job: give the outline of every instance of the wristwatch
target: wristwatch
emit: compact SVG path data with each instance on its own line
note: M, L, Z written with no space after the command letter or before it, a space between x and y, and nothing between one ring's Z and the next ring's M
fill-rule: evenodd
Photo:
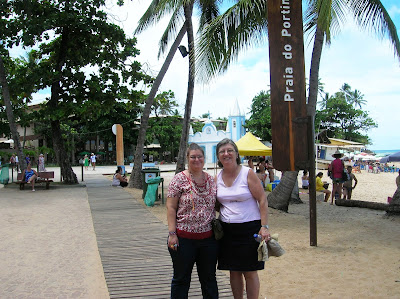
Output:
M260 227L263 227L267 229L269 229L269 226L267 225L263 225Z

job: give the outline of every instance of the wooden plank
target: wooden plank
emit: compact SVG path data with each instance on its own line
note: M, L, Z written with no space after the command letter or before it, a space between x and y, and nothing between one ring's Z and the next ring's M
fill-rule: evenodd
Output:
M96 180L86 179L88 195L100 256L102 261L104 273L111 298L170 298L170 285L173 271L171 259L167 247L167 227L139 203L134 200L131 195L122 189L110 188L110 182L106 179L101 180L96 177ZM220 298L232 298L227 272L217 271L217 279L219 288ZM202 298L200 285L197 275L197 271L194 267L193 272L189 298Z

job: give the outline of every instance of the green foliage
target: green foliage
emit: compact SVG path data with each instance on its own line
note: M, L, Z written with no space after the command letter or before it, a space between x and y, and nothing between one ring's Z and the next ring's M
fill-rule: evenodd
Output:
M175 93L170 90L158 94L155 98L153 104L153 110L156 116L157 115L173 115L174 113L174 109L175 109L179 106L177 102L175 100Z
M191 123L191 124L193 131L193 133L202 132L202 129L204 125L204 123L200 122L195 122Z
M50 105L44 105L40 112L39 118L43 120L57 120L64 121L72 116L78 117L94 118L112 108L114 102L123 100L132 102L138 105L143 99L143 92L132 90L139 81L150 82L151 78L141 73L141 64L132 59L140 53L135 47L136 39L127 38L122 28L108 21L106 13L99 8L106 3L100 0L51 1L52 2L16 0L10 7L13 13L7 24L8 32L15 34L4 37L9 46L14 45L34 46L36 50L29 53L28 60L20 60L17 68L11 72L18 79L20 84L13 84L13 93L16 98L23 98L19 89L27 91L24 98L28 98L33 91L54 87L54 83L58 81L59 92L55 93L52 88L51 102L58 101Z
M172 153L179 151L179 140L178 136L182 135L182 124L181 117L177 116L169 116L167 117L155 117L149 119L149 125L148 129L146 133L146 143L151 144L155 138L158 140L161 146L161 148Z
M2 160L3 158L3 163L9 163L10 158L12 154L12 153L1 151L0 152L0 156Z
M271 106L270 91L261 91L258 95L253 98L250 112L251 114L250 118L246 122L245 127L256 136L266 141L270 141L272 139L271 134Z
M316 112L316 117L315 122L316 126L320 131L326 129L328 137L337 138L359 142L367 144L371 142L368 136L362 133L377 127L377 125L367 112L352 106L355 104L354 97L350 96L355 94L351 90L349 85L345 84L340 91L331 96L327 95L321 104L322 109ZM359 98L358 100L362 103L366 103L366 100ZM347 85L348 89L342 89ZM360 106L359 101L356 105ZM358 94L362 94L356 90Z

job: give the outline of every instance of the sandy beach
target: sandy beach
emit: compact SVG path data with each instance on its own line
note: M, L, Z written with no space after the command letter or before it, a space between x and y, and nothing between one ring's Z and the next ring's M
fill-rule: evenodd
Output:
M278 233L281 246L286 250L286 254L278 258L270 258L263 271L259 271L261 286L260 298L400 298L400 217L387 217L383 211L357 208L342 207L322 202L317 202L317 236L318 246L310 246L308 195L305 190L301 190L300 196L304 203L290 206L287 213L269 208L269 222L271 234ZM353 193L353 200L359 200L381 202L386 203L388 196L392 196L395 190L395 179L398 173L385 173L375 174L364 171L360 174L355 174L359 182ZM147 207L153 214L166 224L166 211L165 206L158 203L153 207ZM125 188L130 192L142 203L141 196L142 190ZM165 190L173 176L173 172L160 174L165 180ZM331 181L326 176L326 170L324 174L323 180ZM207 171L213 175L214 170Z

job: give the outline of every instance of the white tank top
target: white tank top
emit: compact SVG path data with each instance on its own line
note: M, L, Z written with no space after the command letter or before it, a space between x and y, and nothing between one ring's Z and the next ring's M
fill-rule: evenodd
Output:
M222 179L223 170L217 175L217 200L221 203L220 214L220 218L223 222L230 223L242 223L261 219L259 207L258 203L249 190L247 179L250 168L242 166L240 171L230 188L225 185Z

